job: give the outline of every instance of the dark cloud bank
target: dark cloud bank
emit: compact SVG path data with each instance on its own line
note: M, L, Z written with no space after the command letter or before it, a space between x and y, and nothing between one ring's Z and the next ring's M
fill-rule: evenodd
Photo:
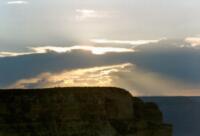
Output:
M143 70L157 73L161 75L179 80L185 82L192 84L200 84L200 60L199 62L200 54L200 50L196 48L182 47L172 45L174 44L181 45L171 41L166 42L166 41L155 44L151 44L137 47L137 51L129 53L109 53L102 55L94 55L87 51L78 50L66 53L61 53L51 52L40 54L35 54L25 55L13 57L6 57L0 58L0 87L4 87L15 82L19 80L33 77L45 72L52 72L50 73L59 72L65 70L69 70L81 68L86 68L98 66L102 66L118 64L125 63L133 63L139 68Z

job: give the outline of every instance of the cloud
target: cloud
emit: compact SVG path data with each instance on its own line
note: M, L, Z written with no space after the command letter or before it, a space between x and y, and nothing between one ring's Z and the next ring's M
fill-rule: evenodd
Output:
M28 53L24 52L19 53L15 52L0 52L0 57L13 57L18 56L32 54L28 52L26 52Z
M35 47L31 47L30 50L32 51L28 52L0 52L0 57L11 57L25 55L34 54L38 54L52 52L62 53L69 52L76 50L90 51L93 54L98 55L102 55L108 53L115 53L130 52L134 52L134 49L125 48L109 47L103 47L87 46L83 46L79 45L81 46L62 47L51 46Z
M103 44L128 44L138 46L136 45L141 45L153 43L157 43L165 38L161 38L163 39L151 40L115 40L101 39L91 39L90 41L94 43Z
M8 1L7 4L10 5L15 5L28 4L30 2L21 0L17 0L15 1Z
M89 9L76 9L76 20L81 21L88 19L93 19L104 18L109 17L109 14L108 13L104 11L100 11Z
M200 37L188 37L184 39L186 40L185 41L190 44L191 44L192 47L195 47L200 46Z
M159 96L168 96L170 95L175 96L180 95L182 96L190 94L199 94L200 96L200 92L195 92L198 90L192 90L188 87L187 90L185 85L180 83L177 81L168 79L157 74L149 72L145 72L138 68L134 65L129 63L125 63L123 64L113 65L97 67L88 68L72 70L71 71L67 70L59 73L43 73L35 77L28 79L24 79L20 80L8 87L9 88L38 88L61 87L84 86L111 86L124 88L128 90L135 96L150 96L154 95Z
M49 51L45 53L36 53L27 55L23 55L12 57L4 57L0 58L0 87L3 87L16 81L25 78L30 78L39 74L47 72L57 72L65 70L69 70L81 68L87 68L97 66L99 66L117 64L121 62L124 60L116 59L113 60L112 58L106 57L107 55L96 55L92 54L87 51L79 50L78 50L66 53L60 53ZM108 53L111 55L117 54L115 53Z
M59 73L44 73L34 78L27 79L23 79L10 86L9 88L32 88L43 87L41 88L48 87L52 87L59 86L57 87L72 86L110 86L112 81L110 75L112 73L118 72L122 70L131 65L132 64L120 64L118 65L104 66L100 67L96 67L81 69L71 70L67 70L63 72Z
M121 52L111 52L99 55L95 55L91 53L91 45L89 50L83 46L85 48L80 50L80 46L64 47L52 47L54 46L37 47L31 48L32 54L21 55L15 54L11 54L17 56L9 57L0 57L0 87L3 88L22 80L28 80L47 73L51 75L59 75L63 72L69 72L79 70L93 71L95 67L102 68L102 71L110 71L105 69L105 67L110 67L115 65L128 64L134 65L119 70L122 72L112 72L108 74L112 77L111 85L125 88L129 90L135 90L134 93L148 95L153 94L174 95L183 93L183 95L194 95L199 93L200 74L199 70L200 66L199 60L200 56L200 50L193 48L180 48L180 42L168 41L161 41L163 42L139 46L141 50L134 52L135 51ZM159 93L159 91L168 86L172 86L172 89L169 88ZM40 80L41 83L46 80ZM33 86L35 84L31 84L29 87ZM84 79L82 75L80 79ZM90 77L96 77L92 76L95 72Z
M50 46L46 46L44 47L40 47L30 48L33 50L38 53L45 53L49 51L54 51L58 53L70 52L74 50L81 50L90 51L92 54L99 55L105 54L110 52L113 53L131 52L135 52L134 51L133 49L125 48L109 47L103 47L87 46L79 46L63 47L56 47Z

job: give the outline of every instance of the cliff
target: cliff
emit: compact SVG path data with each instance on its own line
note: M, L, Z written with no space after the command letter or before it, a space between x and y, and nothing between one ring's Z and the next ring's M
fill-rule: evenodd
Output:
M163 119L162 114L156 104L152 103L145 103L138 98L132 97L127 91L116 88L53 88L51 89L23 90L0 90L0 136L172 136L172 126L168 124L163 123Z

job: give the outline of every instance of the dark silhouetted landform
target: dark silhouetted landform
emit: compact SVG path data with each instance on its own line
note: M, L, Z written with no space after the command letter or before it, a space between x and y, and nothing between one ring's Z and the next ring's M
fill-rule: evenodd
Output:
M117 88L102 88L95 87L91 88L57 88L47 89L25 90L0 90L0 136L172 136L172 126L163 122L163 117L157 105L151 102L145 103L140 99L132 96L125 90Z

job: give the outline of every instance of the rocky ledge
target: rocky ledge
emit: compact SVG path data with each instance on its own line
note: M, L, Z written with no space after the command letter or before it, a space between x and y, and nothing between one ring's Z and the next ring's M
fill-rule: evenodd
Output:
M47 89L25 90L0 90L0 136L172 136L172 125L164 123L162 114L157 105L153 103L145 103L138 98L134 97L124 90L117 88L98 88L95 87L91 88L57 88Z

